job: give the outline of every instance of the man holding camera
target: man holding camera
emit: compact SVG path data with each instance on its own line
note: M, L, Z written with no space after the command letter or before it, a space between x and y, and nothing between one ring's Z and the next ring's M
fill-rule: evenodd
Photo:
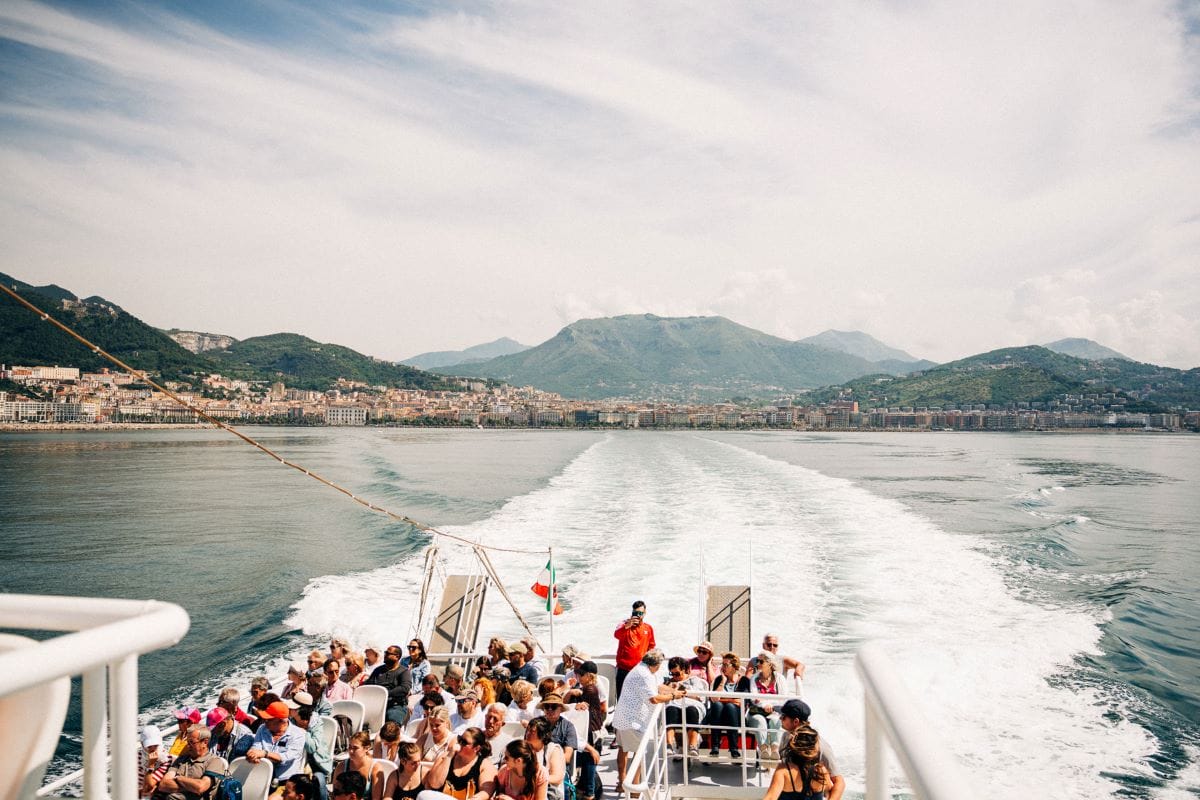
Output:
M626 677L641 661L643 655L656 646L653 629L644 619L647 607L643 601L639 600L633 603L631 616L622 622L613 635L618 641L616 660L616 689L615 693L618 699Z

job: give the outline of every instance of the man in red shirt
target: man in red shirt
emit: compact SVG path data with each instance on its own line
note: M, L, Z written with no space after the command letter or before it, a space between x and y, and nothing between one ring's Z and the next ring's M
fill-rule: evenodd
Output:
M618 641L616 660L616 696L619 697L624 681L629 672L640 663L642 656L648 651L656 646L653 629L644 619L646 611L645 603L639 600L633 603L631 616L622 622L613 635Z

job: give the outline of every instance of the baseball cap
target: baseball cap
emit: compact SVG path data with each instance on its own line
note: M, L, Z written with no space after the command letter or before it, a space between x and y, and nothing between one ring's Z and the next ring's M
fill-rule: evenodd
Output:
M199 723L202 718L202 714L198 708L190 707L186 707L174 711L174 717L178 720L187 720L193 723Z
M509 654L518 653L522 655L527 655L528 651L525 645L520 642L514 642L513 644L509 645L506 652Z
M288 719L289 715L289 707L282 701L276 701L268 705L266 709L255 709L258 716L263 719Z
M293 694L291 698L283 701L286 706L290 709L297 709L301 707L313 706L313 698L311 694L307 692L301 691Z
M468 690L454 697L456 701L464 701L470 699L478 702L480 698L474 690Z
M802 700L794 699L790 699L784 703L779 712L780 715L804 721L809 719L811 712L810 706Z
M206 727L213 728L225 721L230 715L226 709L219 707L215 707L208 712L205 721Z
M162 735L160 729L155 725L151 724L145 726L140 734L140 740L142 747L147 749L154 746L161 746L162 742Z

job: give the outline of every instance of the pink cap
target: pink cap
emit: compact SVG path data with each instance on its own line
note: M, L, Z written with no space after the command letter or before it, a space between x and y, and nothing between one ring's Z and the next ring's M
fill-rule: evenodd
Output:
M229 713L224 708L216 707L209 711L206 717L205 722L207 727L213 728L225 721L229 717Z

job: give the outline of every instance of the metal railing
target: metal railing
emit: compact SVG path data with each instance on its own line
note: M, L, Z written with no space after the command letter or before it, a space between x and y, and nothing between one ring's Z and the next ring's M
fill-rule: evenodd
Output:
M866 800L883 800L889 796L885 741L890 744L900 763L915 795L922 800L955 800L980 796L971 785L961 767L920 712L918 706L900 678L900 673L877 644L867 644L861 648L854 663L864 689Z
M83 791L87 798L109 797L109 753L125 754L112 762L111 788L113 800L136 800L138 792L136 767L138 694L138 655L178 643L191 625L187 613L177 605L162 602L33 595L0 594L0 628L71 632L16 650L0 653L0 697L66 677L82 676ZM56 781L41 788L39 795L47 794L72 781ZM17 724L10 720L0 720L0 724Z
M958 800L980 796L958 763L925 719L901 680L900 674L878 645L868 644L856 656L855 665L864 689L865 741L865 800L889 799L886 747L889 743L900 763L914 795L921 800ZM697 698L731 698L739 700L740 720L739 726L689 725L684 714L680 725L665 724L665 705L655 705L646 732L627 766L624 798L637 794L640 800L668 800L672 795L668 769L667 730L679 731L680 745L686 747L688 730L724 731L731 737L738 736L743 746L739 757L721 763L741 765L741 791L761 782L766 769L774 767L774 759L765 759L750 749L749 741L771 736L771 731L745 724L748 701L764 702L765 697L780 705L797 694L764 695L747 693L695 691L688 694ZM690 786L690 770L693 757L683 758L680 784ZM645 773L641 781L631 780L641 769ZM701 764L713 759L700 757Z

